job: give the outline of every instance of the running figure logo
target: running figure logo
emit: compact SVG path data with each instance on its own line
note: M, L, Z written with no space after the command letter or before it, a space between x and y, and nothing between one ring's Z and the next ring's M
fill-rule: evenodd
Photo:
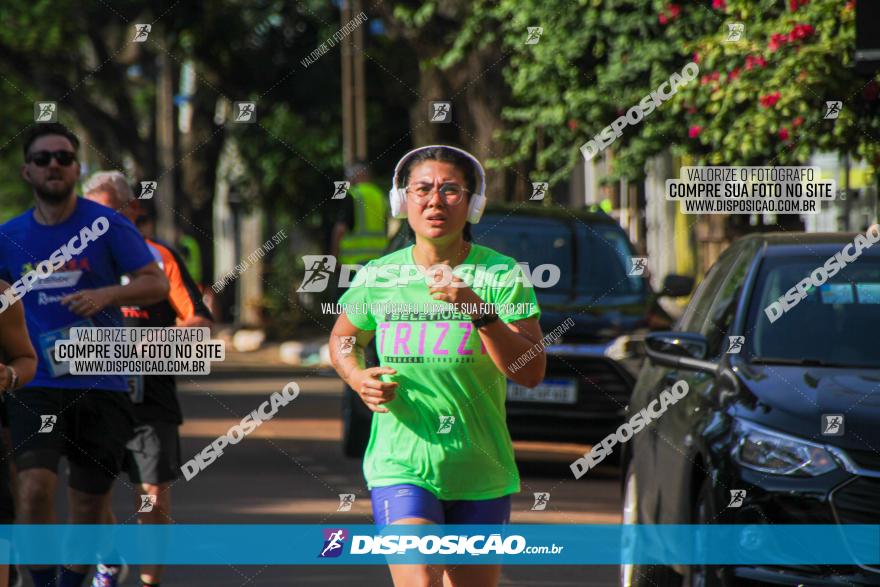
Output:
M528 36L524 44L529 45L533 45L538 43L543 32L543 27L527 27Z
M347 537L347 532L343 529L334 530L330 529L324 529L324 544L321 553L319 554L319 558L328 558L339 557L343 551L343 544Z
M455 416L444 416L440 415L440 425L437 432L439 434L447 434L451 432L453 424L455 423Z
M136 24L135 27L135 36L132 42L142 43L146 41L151 30L151 24Z
M234 122L251 123L256 122L255 102L234 102Z
M738 23L728 23L728 35L726 41L731 42L739 41L741 38L745 28L743 23L736 22Z
M842 101L826 101L826 111L824 115L824 119L837 119L842 109Z
M329 278L334 272L336 268L336 257L329 255L304 255L303 258L305 269L305 274L302 282L297 291L303 293L312 293L325 291L329 283Z
M549 502L550 496L549 492L534 492L534 503L530 510L535 511L540 511L545 510Z
M355 494L339 494L340 503L336 511L343 511L347 512L351 510L352 507L355 500Z
M729 336L729 347L727 351L728 354L739 354L744 344L745 336Z
M146 200L147 199L152 199L154 195L157 188L157 181L140 181L141 187L141 191L138 199Z
M842 436L844 432L844 414L822 414L822 435L831 436Z
M156 501L157 496L153 495L145 494L140 495L141 503L138 509L138 513L145 513L152 512Z
M546 194L546 192L549 186L549 182L532 182L532 193L529 199L535 201L543 200Z
M340 338L340 344L339 353L344 356L349 355L353 351L356 340L356 336L345 336Z
M647 258L643 257L631 257L632 267L628 275L631 276L642 276L647 268Z
M430 105L431 109L430 114L430 122L445 123L451 122L451 102L431 102Z
M54 415L41 415L41 425L37 433L51 433L53 430L57 420L57 417Z
M350 186L350 182L346 181L334 181L334 187L335 191L334 192L331 199L337 200L340 199L344 199L346 196Z
M57 122L57 106L56 102L36 102L34 108L35 118L35 122Z
M738 508L742 506L746 495L746 490L735 489L730 491L730 501L727 507L732 508Z

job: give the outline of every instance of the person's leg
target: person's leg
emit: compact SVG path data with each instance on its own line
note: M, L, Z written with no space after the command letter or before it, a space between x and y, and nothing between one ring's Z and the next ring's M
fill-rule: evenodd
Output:
M169 524L173 522L171 515L171 483L179 477L180 467L180 443L178 426L169 422L152 421L142 423L135 430L135 436L127 443L126 468L132 481L138 485L135 502L140 524ZM141 565L140 577L143 584L153 586L160 585L164 565ZM151 507L143 508L145 498L152 502ZM161 542L154 545L162 551L165 546Z
M132 435L132 418L129 400L124 392L90 390L78 396L67 409L75 414L76 426L68 440L66 449L70 465L69 487L68 492L71 524L105 524L111 514L112 486L122 468L126 443ZM79 586L92 565L71 565L62 569L61 587ZM109 581L102 581L104 585L116 586L117 574L112 574ZM110 545L95 545L100 548Z
M57 523L54 500L57 483L57 468L64 450L64 438L69 426L69 420L63 410L61 390L34 388L27 388L4 394L8 413L14 457L17 470L15 489L17 495L16 512L16 524L48 524ZM35 565L27 567L35 587L55 587L57 566ZM55 416L51 425L44 424L42 415Z
M172 520L170 516L171 510L171 484L166 482L157 485L145 483L141 484L141 495L136 496L136 507L140 507L143 502L142 495L148 495L153 502L153 507L151 511L146 511L138 513L138 520L140 524L169 524ZM159 585L164 566L143 564L140 569L140 578L144 585Z
M504 525L509 523L511 507L511 499L509 495L499 498L487 500L447 502L446 515L446 524ZM443 581L443 587L496 587L500 579L501 565L495 564L487 565L453 565L447 566Z
M442 524L444 520L442 503L429 491L413 485L403 484L393 486L373 488L371 495L375 523L378 527L401 524L424 525ZM394 587L441 587L443 579L444 567L440 565L412 564L388 564Z

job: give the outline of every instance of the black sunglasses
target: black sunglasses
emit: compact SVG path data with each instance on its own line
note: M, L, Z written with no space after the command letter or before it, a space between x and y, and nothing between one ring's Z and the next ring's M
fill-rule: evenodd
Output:
M62 166L70 166L76 159L76 155L73 151L59 150L57 151L39 151L32 153L28 156L27 161L31 162L40 167L44 167L48 166L53 158Z

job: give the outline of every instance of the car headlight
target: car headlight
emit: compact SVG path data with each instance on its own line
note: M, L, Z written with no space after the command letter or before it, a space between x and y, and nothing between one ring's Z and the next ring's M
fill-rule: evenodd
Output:
M739 440L733 451L733 457L736 462L747 468L766 473L790 476L815 477L829 472L839 467L832 456L822 445L768 429L743 420L737 420L734 429Z

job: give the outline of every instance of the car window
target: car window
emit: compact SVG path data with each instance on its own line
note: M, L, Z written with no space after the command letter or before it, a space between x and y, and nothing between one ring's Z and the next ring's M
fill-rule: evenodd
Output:
M520 263L527 263L532 271L541 265L550 264L558 266L560 275L559 282L541 292L571 295L573 288L573 256L574 252L573 233L569 222L548 218L487 215L477 224L473 225L471 229L474 241L513 258ZM543 278L547 278L548 274L544 271Z
M753 259L756 248L751 242L748 246L744 246L724 272L719 274L719 282L716 295L707 309L702 323L697 330L708 339L710 356L716 356L727 348L727 334L732 323L742 286L749 268Z
M705 322L710 307L715 298L716 293L720 284L730 269L736 259L738 248L731 247L726 250L709 270L706 276L700 283L698 287L679 322L678 330L689 332L699 332Z

